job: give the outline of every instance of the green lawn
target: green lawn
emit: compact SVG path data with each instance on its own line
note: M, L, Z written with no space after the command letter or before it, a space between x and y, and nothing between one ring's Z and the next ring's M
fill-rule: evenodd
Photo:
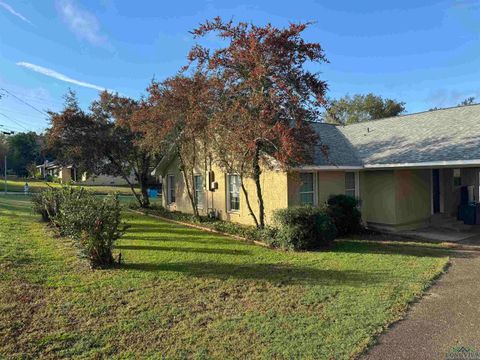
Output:
M94 185L90 186L80 185L98 194L107 194L117 192L123 195L133 195L129 186L108 186ZM41 181L39 180L27 180L29 185L30 192L37 192L48 187L48 186L57 187L62 186L58 183ZM25 183L26 180L22 179L16 180L7 180L7 186L8 192L23 192ZM0 181L0 192L4 190L4 181L2 178Z
M91 271L82 260L77 259L74 247L67 241L53 237L30 211L29 203L20 196L0 196L0 358L74 357L83 358L111 357L116 358L217 358L345 359L356 356L372 343L374 336L403 315L409 303L418 297L447 264L449 251L436 246L404 244L379 244L350 241L338 242L334 249L327 252L289 253L270 250L217 235L175 225L141 215L124 214L131 227L115 251L121 251L125 264L117 269Z

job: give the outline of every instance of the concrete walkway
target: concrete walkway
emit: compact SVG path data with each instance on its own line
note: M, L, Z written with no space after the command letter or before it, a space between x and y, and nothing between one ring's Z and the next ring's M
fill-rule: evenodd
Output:
M448 359L447 354L455 347L463 346L480 352L480 252L459 252L452 257L450 268L417 304L412 307L405 319L397 323L378 339L378 343L371 348L361 359L394 360L399 359ZM480 357L471 357L471 359L480 359Z
M426 228L408 231L401 231L396 233L396 235L417 240L425 240L431 242L443 242L460 243L465 242L473 238L478 238L480 235L480 230L477 224L472 230L466 231L457 231L445 229L430 228Z

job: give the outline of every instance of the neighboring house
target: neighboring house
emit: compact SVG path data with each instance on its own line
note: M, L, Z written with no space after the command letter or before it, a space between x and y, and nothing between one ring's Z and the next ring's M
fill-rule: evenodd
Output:
M327 145L329 150L327 159L319 148L312 163L288 172L278 171L265 171L261 178L263 188L267 223L271 221L272 212L276 209L305 204L319 205L326 202L330 195L347 194L359 198L364 222L370 227L388 230L405 230L419 228L428 223L432 215L439 213L456 217L460 203L462 187L468 187L469 201L479 202L480 140L480 105L472 105L388 118L344 126L338 126L322 123L312 124L321 138L322 145ZM217 166L213 165L206 169L196 169L195 196L199 199L201 213L216 212L221 219L248 224L253 223L245 203L245 199L239 187L239 178L234 174L224 174ZM177 158L166 156L155 171L163 177L164 188L163 204L167 209L192 212ZM257 209L257 202L252 179L246 179L245 184L249 191L250 203ZM208 174L214 175L215 188L211 186Z
M98 175L89 175L84 172L81 177L80 183L86 185L102 185L121 186L128 185L128 182L122 177L118 176L114 176L102 174ZM137 184L137 180L132 173L129 177L129 181L133 184Z
M50 162L45 160L45 164L37 165L36 167L42 178L46 178L50 176L52 179L56 179L62 183L75 182L77 181L77 168L73 165L67 165L69 166L62 165L54 161Z
M73 182L84 185L110 185L115 186L128 185L128 182L123 178L119 176L113 176L101 174L99 175L88 175L85 171L81 174L78 173L76 166L72 165L62 165L54 161L50 162L46 161L44 164L36 166L42 178L46 178L49 176L61 183L68 183ZM134 184L138 183L132 173L128 179Z

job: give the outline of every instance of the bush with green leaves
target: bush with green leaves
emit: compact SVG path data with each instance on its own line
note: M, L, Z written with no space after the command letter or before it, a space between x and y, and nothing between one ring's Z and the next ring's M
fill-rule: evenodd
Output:
M56 225L54 221L67 199L79 197L83 191L69 187L57 188L49 187L36 194L33 194L31 200L33 204L33 211L41 215L43 221L53 223L51 224Z
M115 241L119 239L124 233L127 227L121 220L121 207L117 195L109 195L100 201L92 195L89 195L87 200L82 201L84 212L80 215L79 213L78 229L81 232L78 234L82 252L89 260L93 266L110 266L114 264L114 259L112 253Z
M358 200L352 196L344 195L333 195L328 199L327 213L331 218L337 229L339 236L357 234L363 230L360 210L358 208Z
M121 206L117 195L109 195L102 199L87 191L70 187L50 188L38 194L33 201L35 210L44 216L43 209L53 207L54 211L47 211L48 219L58 230L60 235L73 238L80 247L82 255L88 259L93 267L111 266L114 262L112 251L115 241L122 236L126 228L121 219Z
M314 250L328 247L333 241L338 233L330 218L322 208L310 206L303 206L301 207L294 207L278 210L274 212L274 220L277 225L277 229L273 235L273 246L277 246L284 249L297 251L306 250Z

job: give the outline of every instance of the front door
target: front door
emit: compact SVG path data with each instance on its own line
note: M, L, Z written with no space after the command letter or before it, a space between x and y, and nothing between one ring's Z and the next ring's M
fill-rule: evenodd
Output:
M433 209L433 214L440 213L440 178L439 169L432 169L432 189Z

